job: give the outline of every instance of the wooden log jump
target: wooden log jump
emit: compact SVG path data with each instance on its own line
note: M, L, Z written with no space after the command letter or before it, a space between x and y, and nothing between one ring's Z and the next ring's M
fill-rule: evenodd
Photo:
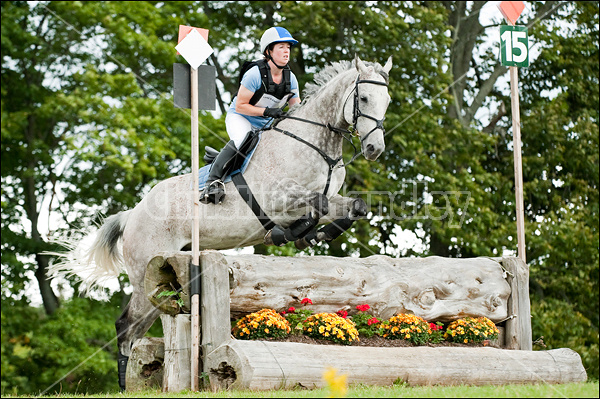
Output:
M501 262L488 258L452 259L439 257L395 259L387 256L379 255L363 258L340 258L324 256L306 257L282 257L251 255L224 256L228 266L232 316L237 318L264 308L270 308L280 311L292 306L298 306L302 298L310 297L315 304L310 308L316 312L354 311L356 305L369 304L374 315L383 318L388 318L398 313L413 313L430 321L450 321L467 316L485 316L497 323L509 317L508 304L511 288ZM187 303L189 282L189 252L159 254L150 261L145 281L146 295L160 309L167 314L188 313ZM186 303L182 309L173 302L155 298L164 290L173 290L168 287L182 287L182 297Z
M518 258L494 258L450 259L435 257L416 259L394 259L382 255L365 258L301 257L287 258L250 255L224 256L215 251L203 251L199 257L202 268L201 306L202 326L202 361L204 374L211 389L273 389L298 386L321 387L324 369L330 365L346 375L348 383L365 383L373 385L389 385L399 379L411 385L502 384L544 382L551 383L585 381L587 377L579 355L570 349L532 351L527 265ZM230 329L230 319L265 308L280 310L296 305L305 297L313 299L311 310L316 312L354 309L356 305L368 303L375 317L387 318L397 313L413 313L430 321L449 321L468 316L485 316L504 327L503 349L492 348L430 347L382 348L358 346L318 345L285 342L247 341L232 339ZM179 323L178 319L189 320L189 315L183 313L190 300L185 288L189 280L190 252L160 253L149 263L146 281L146 294L167 315L171 325ZM182 289L183 309L172 301L162 306L156 296L162 291L174 288ZM165 371L164 391L175 391L175 383L166 381L170 373ZM171 329L164 334L180 334Z
M411 385L491 385L543 383L555 384L586 380L586 374L578 354L570 349L558 349L546 351L512 351L488 347L465 348L461 347L412 347L398 348L337 346L329 345L312 345L299 343L229 340L207 356L205 360L205 369L209 374L211 389L240 389L263 390L300 387L319 388L324 386L323 373L327 366L336 368L340 374L346 374L348 383L362 383L370 385L389 386L399 380Z

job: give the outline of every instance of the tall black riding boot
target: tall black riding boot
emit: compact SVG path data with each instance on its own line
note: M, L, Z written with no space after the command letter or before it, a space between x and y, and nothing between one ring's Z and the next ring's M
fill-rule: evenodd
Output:
M120 350L119 349L118 356L118 379L119 385L121 392L125 391L126 387L126 373L127 365L129 357L125 356L121 354Z
M238 151L233 140L228 142L224 148L219 153L213 161L204 189L200 193L200 201L204 203L212 203L217 204L221 202L225 196L225 193L223 180L226 174L229 161L235 156Z

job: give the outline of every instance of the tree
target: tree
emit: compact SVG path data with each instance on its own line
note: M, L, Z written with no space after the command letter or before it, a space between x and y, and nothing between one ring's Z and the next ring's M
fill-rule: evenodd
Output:
M189 167L189 111L174 109L170 96L172 63L176 60L173 42L176 38L178 22L171 16L189 13L189 6L169 3L162 8L150 3L89 2L81 3L59 2L39 3L32 7L24 2L2 2L2 39L3 70L2 75L2 215L3 276L23 280L25 271L35 272L46 312L51 315L57 309L59 302L46 276L48 257L39 254L49 249L40 230L40 215L44 206L63 221L52 221L50 229L66 228L73 231L98 219L97 213L110 214L134 206L153 184ZM222 130L222 123L207 115L200 122L212 132ZM3 295L20 295L22 285L7 288Z

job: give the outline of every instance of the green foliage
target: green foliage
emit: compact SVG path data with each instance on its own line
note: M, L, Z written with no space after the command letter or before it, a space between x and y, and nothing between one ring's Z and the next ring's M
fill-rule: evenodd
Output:
M182 307L184 306L184 302L180 295L180 292L176 291L162 291L155 297L158 299L162 297L169 297L174 300L176 304Z
M313 311L308 309L302 309L288 308L284 315L290 326L291 331L289 332L292 334L301 335L303 332L304 322L307 318L313 314Z
M6 306L2 302L2 393L11 392L15 394L32 394L61 392L66 393L96 393L118 389L115 369L117 350L114 324L117 314L115 303L107 303L78 298L74 298L62 305L60 309L51 316L45 316L41 310L26 306Z
M576 306L565 301L555 298L540 298L534 294L532 298L532 334L534 340L542 342L533 348L539 350L563 348L571 348L579 353L589 378L597 381L599 373L598 357L599 343L599 336L598 327L593 325L591 321L580 312L576 310Z
M370 307L366 304L357 306L358 312L350 317L350 318L355 325L359 335L369 338L379 333L380 325L380 321L367 311Z

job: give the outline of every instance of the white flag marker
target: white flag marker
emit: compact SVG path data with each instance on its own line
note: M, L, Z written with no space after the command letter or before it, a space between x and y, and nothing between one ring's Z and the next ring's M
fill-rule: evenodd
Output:
M183 56L186 61L190 64L191 68L196 69L213 53L213 49L196 29L192 29L190 33L174 48Z

